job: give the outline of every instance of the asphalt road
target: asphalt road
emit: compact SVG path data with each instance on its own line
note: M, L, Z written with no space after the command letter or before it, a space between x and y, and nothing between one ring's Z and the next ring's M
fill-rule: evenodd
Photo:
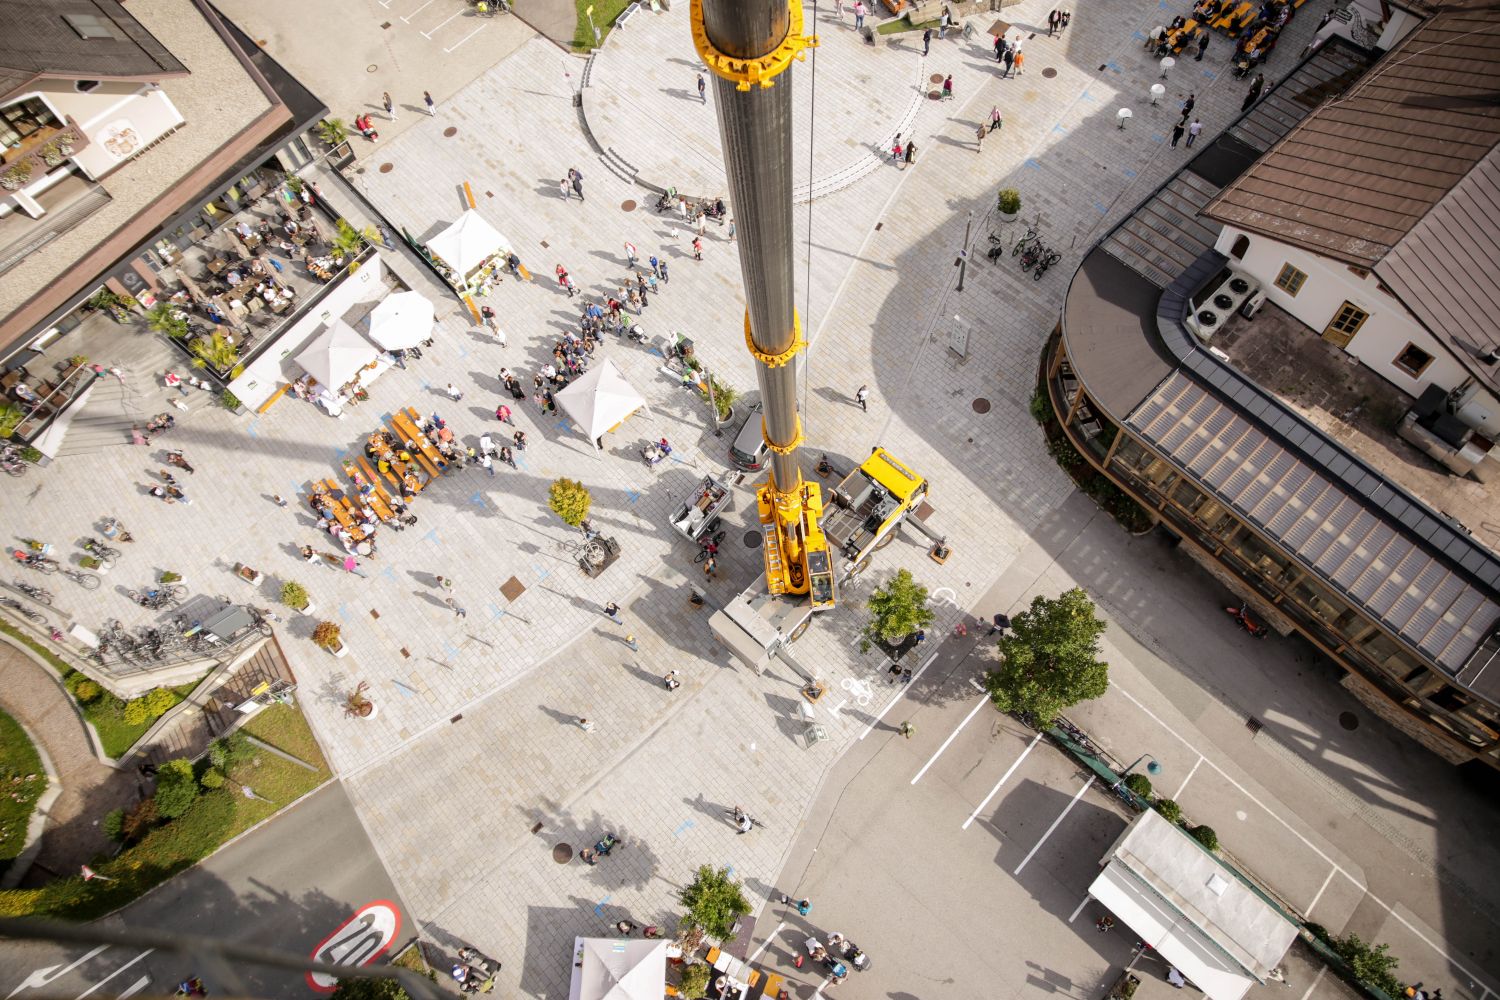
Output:
M143 899L103 921L104 926L191 935L279 950L292 956L306 956L368 903L390 902L400 924L390 936L398 947L412 936L405 907L379 859L340 783L333 782ZM42 997L88 998L170 995L186 976L201 975L212 994L225 995L228 987L203 959L168 951L122 946L76 946L11 940L0 942L0 987L6 1000ZM302 975L260 966L235 964L233 970L253 996L316 996Z

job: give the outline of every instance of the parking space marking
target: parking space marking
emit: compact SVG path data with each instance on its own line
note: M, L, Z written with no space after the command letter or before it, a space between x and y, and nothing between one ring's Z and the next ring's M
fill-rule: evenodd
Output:
M146 949L134 958L122 965L107 976L79 995L75 1000L83 1000L101 987L111 979L154 952L155 949Z
M405 23L409 24L412 17L414 17L431 4L435 0L427 0L423 4L409 15L403 16L400 19Z
M1301 998L1301 1000L1307 1000L1317 987L1323 976L1327 972L1328 966L1321 965L1314 977L1312 982Z
M467 36L451 47L444 49L444 54L450 54L489 25L481 25Z
M1336 867L1330 869L1319 889L1311 901L1303 911L1304 918L1308 918L1319 901L1330 883L1334 875L1338 871Z
M990 702L987 695L979 701L970 712L929 759L911 780L910 784L915 785L938 758L948 747L959 733L978 712L982 708Z
M747 963L753 964L769 945L774 938L785 928L786 922L782 920L772 932L752 954L747 958Z
M441 22L429 31L419 33L425 38L431 40L433 34L435 33L445 25L462 14L462 10L455 12L448 18ZM462 360L462 354L458 360Z
M1205 761L1203 755L1199 754L1198 759L1188 773L1175 793L1172 797L1174 801L1179 800L1183 792L1201 764Z
M1042 738L1043 733L1038 732L1022 753L1009 767L984 799L975 809L962 825L960 829L967 829L972 823L979 813L984 810L1003 785Z
M1111 690L1118 691L1169 735L1201 757L1227 783L1306 846L1314 855L1331 865L1334 871L1347 879L1368 898L1456 969L1461 972L1483 990L1484 998L1495 992L1481 977L1470 970L1446 950L1399 914L1388 904L1372 892L1366 884L1344 869L1277 813L1264 804L1219 766L1201 754L1191 742L1170 726L1121 686L1112 683Z
M125 991L120 994L117 1000L127 1000L147 987L151 982L151 977L149 975L141 977Z
M1069 925L1075 920L1092 898L1091 896L1086 894L1084 898L1080 902L1068 919Z
M906 683L902 688L874 717L857 739L862 740L870 734L883 717L905 694L922 675L928 667L936 658L938 654L935 650L921 665L913 676L911 681Z
M1014 871L1012 875L1019 875L1032 858L1061 823L1084 793L1091 787L1095 780L1095 775L1090 775L1089 779L1070 800L1068 804Z

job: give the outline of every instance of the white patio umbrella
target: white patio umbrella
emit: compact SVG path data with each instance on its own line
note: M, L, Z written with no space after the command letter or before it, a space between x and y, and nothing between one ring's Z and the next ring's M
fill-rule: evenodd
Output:
M621 940L591 938L580 941L581 960L575 963L574 975L577 1000L661 1000L664 994L666 963L666 943L662 941Z
M646 407L646 400L628 382L615 364L607 359L597 363L587 372L555 395L555 400L563 410L587 435L596 448L600 437L639 409Z
M336 390L377 357L379 351L343 320L336 320L327 330L312 341L294 360L328 390Z
M374 308L369 317L369 337L382 348L392 351L415 347L432 336L434 325L434 305L429 299L414 290L390 294Z

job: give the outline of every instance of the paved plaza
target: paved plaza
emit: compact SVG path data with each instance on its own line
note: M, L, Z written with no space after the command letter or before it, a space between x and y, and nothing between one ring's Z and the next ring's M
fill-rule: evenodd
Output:
M113 513L137 538L99 592L54 588L80 621L147 619L122 594L170 568L195 591L272 604L283 580L299 580L351 649L337 660L308 641L315 619L291 617L281 628L304 708L414 920L439 944L468 940L505 959L504 991L563 996L574 935L602 933L619 918L671 925L677 889L698 863L731 864L759 904L800 884L881 962L870 974L890 997L1055 993L1094 995L1129 943L1068 921L1121 817L1091 790L1056 848L1038 853L1032 881L1008 876L1079 785L1061 756L1040 745L1009 791L977 806L1026 741L987 707L919 785L907 780L978 702L976 636L950 639L908 691L885 687L883 659L857 651L863 597L900 567L931 588L939 615L931 635L1080 583L1114 620L1107 647L1116 687L1079 715L1123 758L1159 753L1188 810L1280 893L1330 927L1393 942L1407 972L1476 1000L1500 980L1494 917L1500 902L1484 832L1495 811L1465 793L1446 766L1371 720L1359 732L1339 732L1337 716L1356 704L1294 644L1271 640L1251 650L1218 611L1219 587L1156 539L1126 539L1058 470L1027 410L1041 353L1080 253L1186 160L1165 138L1189 91L1211 139L1237 115L1245 86L1225 72L1229 43L1217 35L1204 62L1179 61L1160 109L1147 96L1161 72L1140 39L1179 10L1107 0L1078 12L1062 37L1045 37L1046 3L1026 0L1004 14L1026 36L1026 75L998 80L988 35L951 33L923 58L919 33L871 48L823 9L814 116L810 60L796 67L798 185L796 274L809 349L803 398L807 474L822 451L846 466L880 444L932 481L930 524L956 547L941 567L906 533L795 646L831 690L817 709L831 739L807 748L796 716L799 678L783 665L760 677L730 664L687 599L691 583L722 604L759 573L760 553L740 543L755 514L751 481L740 487L718 579L707 581L666 519L701 474L725 470L727 439L712 436L706 405L661 372L663 343L677 330L692 336L705 365L739 390L753 390L735 243L710 222L701 263L690 258L688 229L627 177L705 195L723 192L715 109L698 103L685 4L636 15L587 66L505 22L505 58L367 149L349 190L331 176L319 181L327 201L361 223L372 205L393 226L426 240L464 210L464 184L535 277L502 282L488 299L509 339L504 348L449 297L441 300L438 340L419 362L388 372L339 420L288 396L257 417L199 408L158 444L187 452L189 506L166 507L143 492L161 450L117 446L56 463L3 501L12 534L70 541ZM530 377L579 310L549 277L561 262L587 297L619 287L627 241L670 262L670 281L639 318L649 343L602 345L651 406L606 437L601 454L568 421L516 406L531 445L492 478L477 467L441 478L412 503L417 525L381 538L364 578L302 563L299 545L326 546L304 504L275 505L331 474L395 408L441 414L467 444L494 431L499 367ZM546 508L546 489L558 475L581 479L594 495L593 523L623 545L622 558L595 580L575 567L577 536ZM1031 223L1065 256L1042 280L982 256L991 234L1008 246ZM970 870L996 895L964 901L965 929L944 939L929 876L959 893ZM626 846L595 868L552 863L553 845L586 846L611 830ZM1325 5L1316 0L1289 27L1267 75L1288 73ZM846 785L861 804L835 824L859 849L810 857ZM380 711L371 719L344 718L343 697L363 680ZM896 131L918 140L917 165L899 170L882 153ZM137 372L126 404L149 416L167 397ZM1021 221L1003 226L991 212L997 187L1021 191ZM772 961L789 940L767 908L754 933ZM962 851L923 830L977 815ZM849 772L854 763L898 772L910 798ZM556 182L572 166L584 173L586 201L562 200ZM436 300L441 293L402 250L396 271ZM647 470L638 448L665 435L673 461ZM743 805L766 826L739 838L724 815ZM974 127L999 106L1006 126L976 149ZM969 223L974 250L959 293L954 261ZM931 101L932 78L952 73L957 99ZM883 912L881 931L861 927L869 891ZM446 606L436 576L452 578L463 619ZM238 561L267 573L258 589L233 576ZM917 719L919 737L888 746L905 718ZM599 613L608 600L625 607L623 628ZM966 964L966 956L1003 947L1008 956ZM1252 713L1267 726L1253 741L1242 723ZM852 400L863 384L873 390L867 415ZM963 353L949 348L955 327L969 333ZM682 671L679 691L660 685L667 670ZM423 52L408 31L396 52Z

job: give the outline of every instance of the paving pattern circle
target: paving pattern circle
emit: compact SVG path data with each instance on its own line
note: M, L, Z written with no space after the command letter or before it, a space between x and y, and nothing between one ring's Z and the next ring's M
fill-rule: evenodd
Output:
M941 84L944 79L944 75L940 73L935 73L930 75L929 82L933 84Z
M570 845L563 843L556 844L552 851L552 856L554 861L559 864L567 864L573 857L574 853L573 849Z
M393 164L388 162L380 165L379 170L380 173L389 173L393 168Z
M981 397L973 400L971 404L973 410L977 413L983 414L989 412L991 408L991 404L989 400Z
M761 533L757 531L747 531L743 537L744 544L747 548L754 549L758 548L762 545L763 539Z
M1050 79L1056 77L1058 72L1054 67L1046 67L1041 71L1042 77Z
M928 99L932 101L940 101L942 96L941 91L939 90L933 90L928 92Z
M1352 712L1345 711L1339 715L1339 722L1342 728L1347 731L1353 731L1359 726L1359 718Z
M637 201L627 199L621 203L621 210L625 212L633 212L637 207Z
M444 137L451 137L457 134L458 129L453 126L448 126L443 133Z

